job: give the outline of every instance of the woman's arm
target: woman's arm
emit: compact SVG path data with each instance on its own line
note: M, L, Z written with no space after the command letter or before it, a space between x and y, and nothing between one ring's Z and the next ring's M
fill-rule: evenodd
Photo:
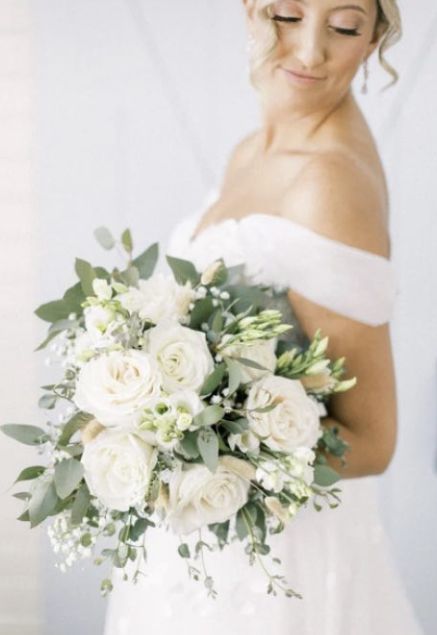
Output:
M388 323L375 327L347 318L308 300L291 289L289 297L301 326L310 338L319 327L329 338L327 355L333 359L345 356L346 378L357 376L357 384L347 392L333 395L329 407L329 416L324 421L328 426L337 425L344 439L352 447L346 455L347 465L344 469L335 457L329 456L329 463L346 478L382 473L387 468L394 453L397 435L397 412L395 375ZM332 239L384 256L389 258L389 241L379 194L362 172L341 157L333 160L318 160L309 166L298 185L294 186L289 198L285 197L283 213L287 210L291 218Z

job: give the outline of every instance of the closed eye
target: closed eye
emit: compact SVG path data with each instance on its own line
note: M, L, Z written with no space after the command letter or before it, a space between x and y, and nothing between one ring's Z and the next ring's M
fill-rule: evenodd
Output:
M362 34L356 29L346 29L344 28L332 27L334 31L344 35L351 36L358 36ZM279 15L275 15L270 19L280 22L286 22L295 23L301 20L301 18L281 16Z

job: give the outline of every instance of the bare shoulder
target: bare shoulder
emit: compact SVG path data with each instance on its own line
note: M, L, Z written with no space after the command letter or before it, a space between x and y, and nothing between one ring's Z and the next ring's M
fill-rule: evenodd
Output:
M281 213L327 237L381 256L390 257L390 242L384 198L378 178L363 162L343 152L336 151L318 155L309 160L298 176L285 192L282 202Z

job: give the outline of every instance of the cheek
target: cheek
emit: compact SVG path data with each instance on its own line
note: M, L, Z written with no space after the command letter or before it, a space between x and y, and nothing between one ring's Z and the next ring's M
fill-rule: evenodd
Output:
M359 66L366 52L367 48L364 38L349 38L354 41L339 42L336 46L332 46L331 59L331 68L336 72L348 75L353 74Z

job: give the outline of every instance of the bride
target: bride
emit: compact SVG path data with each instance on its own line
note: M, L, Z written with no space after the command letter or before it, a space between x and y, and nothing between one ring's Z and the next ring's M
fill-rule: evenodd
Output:
M351 90L351 83L362 62L367 78L367 59L378 46L381 65L397 78L382 54L401 34L400 16L395 0L354 0L354 5L337 0L244 0L248 29L252 81L258 92L262 113L262 127L241 141L232 154L219 190L212 192L203 208L174 227L167 253L192 260L201 268L222 255L229 265L245 262L248 279L286 289L281 307L286 320L294 325L290 336L298 343L313 335L318 327L329 336L328 357L346 356L348 375L359 379L354 389L333 397L325 424L338 426L351 448L344 469L333 457L330 464L342 474L340 508L317 513L308 505L281 534L272 537L272 550L281 560L288 582L304 599L267 596L263 573L250 566L240 545L232 545L219 555L211 553L208 564L220 595L215 600L207 598L200 582L189 581L183 560L177 555L177 537L152 529L147 538L149 557L137 586L122 580L116 569L107 613L105 635L173 634L271 635L415 635L421 632L401 582L378 512L374 475L382 473L390 463L396 444L396 391L389 327L397 286L391 261L386 180L375 143Z

